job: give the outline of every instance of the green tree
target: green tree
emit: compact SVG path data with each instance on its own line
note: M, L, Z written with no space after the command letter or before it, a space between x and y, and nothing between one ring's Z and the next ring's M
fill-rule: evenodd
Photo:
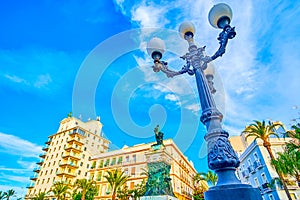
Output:
M1 191L0 192L0 200L3 200L5 197L5 193Z
M300 123L296 124L298 125L293 125L292 128L294 130L287 131L285 135L286 136L292 139L290 142L288 142L286 146L288 151L296 151L299 157L300 149Z
M217 184L218 178L217 174L213 173L215 172L209 171L207 173L201 172L196 174L194 178L194 182L199 183L201 181L207 181L210 185L215 186Z
M137 184L131 192L131 194L133 194L134 199L138 199L145 194L146 190L146 184L144 180L140 183L138 184Z
M15 190L11 189L6 192L4 192L4 198L6 198L8 200L12 197L14 197L16 194Z
M82 179L77 179L75 182L74 187L75 185L75 190L81 190L81 200L85 200L87 196L93 199L93 198L96 194L96 182L92 180Z
M269 141L270 136L274 135L278 138L279 138L278 134L275 132L276 128L283 127L283 124L279 123L273 123L269 121L269 124L264 121L260 122L261 121L254 120L255 123L253 123L247 126L246 127L243 132L247 134L246 139L253 136L255 140L259 139L263 141L263 145L266 149L271 159L271 163L275 159L274 155L271 149L271 144ZM285 182L284 179L283 174L277 170L276 170L281 181L286 194L289 200L291 200L292 199L289 192Z
M69 191L71 188L64 182L55 182L50 191L51 193L52 191L53 195L58 199L56 200L61 200L65 199L67 195L71 195Z
M46 192L42 192L38 193L34 198L33 196L33 200L45 200L49 198L46 198Z
M125 186L119 188L117 192L117 197L121 200L128 200L129 198L129 196L131 192L131 190L129 190L127 185L123 185Z
M193 198L196 200L204 200L204 191L205 193L208 189L208 187L206 179L206 173L200 172L202 173L197 173L193 178L194 187L193 192Z
M119 188L127 182L128 178L128 177L124 172L119 169L114 169L110 171L107 171L107 175L104 176L106 180L107 180L109 184L112 189L112 200L115 200L116 198L116 194Z
M285 175L288 175L296 179L298 183L299 186L300 184L300 164L299 159L300 161L299 154L297 157L297 153L295 150L291 151L287 149L284 152L280 153L278 153L278 157L276 160L272 160L272 163L275 167L277 171Z

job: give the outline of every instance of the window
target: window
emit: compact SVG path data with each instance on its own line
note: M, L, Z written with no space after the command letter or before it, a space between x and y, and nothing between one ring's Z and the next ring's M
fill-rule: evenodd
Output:
M269 194L269 199L271 200L275 200L274 196L271 194Z
M47 183L49 183L50 179L49 177L47 180Z
M132 167L131 170L131 175L134 176L135 174L135 167Z
M54 169L51 169L50 174L52 174L53 170Z
M258 187L259 187L260 184L259 183L258 178L254 178L255 186Z
M79 176L81 174L81 170L79 170L78 173Z
M266 183L267 181L266 175L263 173L261 175L263 183Z
M254 155L255 160L258 160L258 156L257 153L252 154Z
M54 161L53 163L53 167L55 165L56 161Z
M130 189L133 189L134 187L134 182L130 182Z
M126 162L129 162L129 156L126 156Z
M252 164L250 157L247 161L249 166L253 165Z
M136 160L136 155L133 155L133 161L135 164Z
M46 170L45 175L47 175L48 170Z

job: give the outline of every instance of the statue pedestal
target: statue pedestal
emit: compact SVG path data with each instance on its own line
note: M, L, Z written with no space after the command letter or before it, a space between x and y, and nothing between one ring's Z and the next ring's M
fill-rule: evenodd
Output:
M177 200L173 192L171 180L170 175L170 171L172 162L172 158L166 151L165 147L161 144L155 144L157 145L152 145L150 151L145 154L147 162L148 172L148 179L146 185L146 191L143 197L141 197L141 200Z

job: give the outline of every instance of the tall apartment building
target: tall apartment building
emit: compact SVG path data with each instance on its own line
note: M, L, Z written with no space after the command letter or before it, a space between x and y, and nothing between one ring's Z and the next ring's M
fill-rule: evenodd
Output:
M101 200L106 200L111 199L110 190L109 185L104 176L108 170L119 168L120 169L130 176L127 185L129 189L133 189L135 185L140 183L147 178L145 174L145 169L147 172L147 164L146 155L151 149L152 142L148 144L138 144L131 147L125 146L121 149L103 153L92 157L92 167L89 172L89 177L97 182L98 193L94 199ZM166 148L166 152L170 155L172 162L170 173L170 176L174 193L176 197L180 200L191 200L193 191L193 178L196 173L192 162L187 159L179 149L176 145L171 139L168 139L163 142Z
M283 200L287 199L285 192L281 186L276 184L272 188L270 184L274 178L278 178L278 175L275 169L271 164L269 155L266 149L263 145L261 140L253 140L253 138L249 138L249 141L245 141L245 135L243 134L240 136L235 136L230 139L232 145L239 157L241 163L238 169L237 174L241 181L244 183L250 184L255 187L259 188L262 195L263 200ZM272 152L276 157L278 152L283 152L285 144L289 141L289 139L277 138L270 138ZM300 189L297 184L296 180L290 177L285 177L288 182L288 188L293 199L300 199Z
M96 120L91 120L87 122L83 122L80 120L73 117L68 117L61 121L57 133L49 136L46 145L43 149L44 153L40 154L40 160L37 164L37 166L34 170L34 175L30 177L31 183L27 186L28 190L25 198L27 199L31 198L41 192L48 192L55 181L64 181L72 185L76 179L86 178L91 165L91 157L107 151L109 146L110 141L109 141L103 137L102 126L99 116Z

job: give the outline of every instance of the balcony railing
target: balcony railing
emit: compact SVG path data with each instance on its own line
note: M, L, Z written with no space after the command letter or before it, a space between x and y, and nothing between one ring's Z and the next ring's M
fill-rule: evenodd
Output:
M30 180L36 180L38 176L36 175L32 176L31 175Z
M52 138L49 138L48 141L45 142L45 144L50 145L50 144L52 140Z
M38 173L39 172L41 168L39 167L35 167L33 170L33 171Z
M266 183L262 184L261 188L262 187L263 194L264 193L272 192L272 190L268 182L267 181Z
M262 162L261 164L260 160L255 160L254 163L254 167L255 169L259 169L263 167Z
M45 148L44 146L42 150L44 151L48 151L49 147L49 145L46 145Z
M249 172L247 170L243 170L245 171L242 171L242 176L246 178L249 177Z
M45 153L41 153L39 156L39 157L44 158L46 157L46 151Z
M63 154L62 157L63 158L68 158L69 157L75 160L80 160L80 155L76 154L74 154L70 153L72 154L68 153L67 154Z
M75 164L71 162L60 162L59 165L62 166L66 165L73 168L77 168L79 167Z
M44 159L39 159L41 160L36 163L37 164L41 166L43 164L44 160Z
M251 164L248 168L249 173L252 173L250 174L255 173L255 170L253 164L252 166Z
M74 172L60 171L59 170L56 174L59 176L63 176L64 175L68 177L76 177L76 173Z
M32 184L27 184L26 188L33 188L34 187L34 183L30 183Z

